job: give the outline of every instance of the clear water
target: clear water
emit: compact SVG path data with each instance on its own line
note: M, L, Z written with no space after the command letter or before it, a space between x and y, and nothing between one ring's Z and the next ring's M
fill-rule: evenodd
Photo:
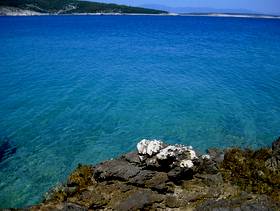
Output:
M0 163L0 207L18 207L36 203L51 186L65 179L67 175L79 163L95 163L134 149L136 142L143 138L158 138L170 143L181 143L191 145L201 150L211 147L225 147L234 145L248 147L256 147L270 145L271 141L280 135L280 20L194 17L93 16L67 17L0 17L0 137L9 137L17 152Z

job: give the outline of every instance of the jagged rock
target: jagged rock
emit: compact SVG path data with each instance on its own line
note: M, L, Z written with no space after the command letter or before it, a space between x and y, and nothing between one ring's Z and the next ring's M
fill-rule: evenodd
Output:
M272 152L271 157L267 159L265 163L266 167L275 172L278 171L280 171L280 136L277 140L272 143Z
M223 179L221 174L219 173L215 174L196 174L195 177L201 179L202 179L202 180L205 184L209 186L213 186L213 185L215 186L223 184Z
M280 136L277 140L272 143L272 147L273 153L278 154L279 153L280 155Z
M162 141L156 140L150 140L144 139L138 143L137 146L138 151L140 160L145 163L146 167L150 169L158 169L166 172L173 168L177 167L184 168L194 168L194 160L198 159L196 153L191 146L187 147L182 145L165 145Z
M144 139L138 143L137 146L138 153L143 155L147 155L151 156L158 153L164 146L163 142L158 140L150 140Z
M32 211L39 210L50 211L54 210L61 211L85 211L89 210L87 208L73 203L65 202L64 203L60 203L48 204L45 205L40 207L41 206L35 206L28 209L21 209L26 211L30 210Z
M218 199L220 200L211 199L207 200L201 204L201 205L196 208L196 211L208 211L219 210L223 211L231 210L252 211L274 211L278 210L279 206L279 204L276 204L269 199L265 196L261 196L256 198L250 200L250 198L248 201L247 197L243 198L244 197L236 197L232 199Z
M129 183L132 184L136 185L137 186L145 186L145 182L150 179L154 177L153 176L157 173L156 172L149 170L143 170L141 171L134 177L130 179L129 178Z
M194 162L193 164L192 160L185 160L187 159L180 161L179 166L182 168L192 168L194 166Z
M178 208L180 204L178 202L178 198L176 196L172 195L170 196L169 194L166 198L166 201L165 202L167 207L172 208Z
M204 159L209 160L211 159L211 156L207 154L203 155L201 157L204 161Z
M218 171L218 166L216 162L215 162L211 159L204 159L197 161L195 172L199 173L210 174L217 174L219 170Z
M82 210L88 209L93 210L208 210L275 210L279 207L280 199L280 178L278 168L278 142L273 143L273 149L245 150L234 148L223 151L215 149L208 150L208 155L199 155L192 148L181 145L167 145L157 140L142 140L137 147L139 153L135 152L127 153L119 158L101 163L95 166L85 165L80 165L70 176L67 183L56 188L52 191L42 204L33 207L32 210L61 210L65 209ZM264 199L261 194L266 194Z
M224 154L223 150L216 148L211 148L207 150L207 152L211 159L215 162L219 164L220 163L224 160Z
M168 177L170 180L175 182L176 183L181 181L179 180L188 180L193 178L193 175L194 173L192 169L183 168L179 167L174 167L176 168L172 168L168 173Z
M146 208L153 204L153 203L163 201L162 196L159 195L150 190L144 190L132 194L126 199L120 202L118 206L114 209L122 211L130 210L129 211L137 210L141 210L145 207Z
M141 168L133 164L126 161L120 160L111 160L100 164L94 169L94 177L97 181L112 180L116 179L119 180L128 181L130 178L135 176L140 172Z
M167 184L169 180L167 173L163 172L157 172L154 176L145 182L145 187L150 188L152 190L154 190L160 193L165 193L169 191L170 189L170 188Z
M139 154L136 152L129 152L131 153L127 153L122 156L121 155L121 159L123 159L131 163L140 164L141 162L140 157L139 159Z

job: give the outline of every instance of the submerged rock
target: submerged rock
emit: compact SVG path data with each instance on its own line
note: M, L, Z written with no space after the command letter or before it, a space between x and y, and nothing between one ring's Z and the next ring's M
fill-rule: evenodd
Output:
M158 140L148 140L144 139L137 144L137 151L125 154L118 158L103 162L95 166L87 165L80 165L69 177L67 183L52 189L42 203L27 209L35 210L39 209L44 210L119 210L123 211L128 210L253 210L277 210L280 206L280 182L278 164L268 165L270 163L278 163L279 147L279 138L273 145L271 149L249 150L233 149L223 150L213 149L208 150L208 154L200 156L191 147L180 145L168 145Z
M0 139L0 162L4 161L6 159L16 153L17 149L11 142L12 141L8 138L6 137L2 139Z

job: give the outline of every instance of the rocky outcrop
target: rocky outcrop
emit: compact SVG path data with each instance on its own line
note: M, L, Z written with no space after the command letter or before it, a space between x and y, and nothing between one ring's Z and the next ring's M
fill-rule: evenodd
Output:
M256 150L227 149L227 150L210 149L206 155L201 155L190 146L176 145L168 145L158 140L143 140L137 143L137 151L125 154L118 158L103 162L97 165L80 165L69 177L66 183L56 187L46 195L45 200L40 204L27 209L34 210L71 210L171 210L269 210L279 210L280 204L280 177L278 164L272 166L268 164L279 157L279 138L271 148Z

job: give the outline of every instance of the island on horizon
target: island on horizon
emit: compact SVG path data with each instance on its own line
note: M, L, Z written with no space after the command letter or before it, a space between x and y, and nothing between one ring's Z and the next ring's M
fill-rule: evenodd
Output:
M95 2L84 0L55 0L51 1L41 0L0 0L0 16L30 16L53 15L157 15L180 16L191 16L222 17L245 18L259 18L280 19L279 15L251 13L216 12L185 12L176 13L159 9L153 8L148 8L148 6L139 7L135 7L110 3L105 3Z
M44 15L52 15L87 14L148 14L167 14L168 12L160 10L150 9L138 7L134 7L123 5L103 3L86 1L72 0L55 0L51 1L41 0L0 0L0 16L21 16Z

